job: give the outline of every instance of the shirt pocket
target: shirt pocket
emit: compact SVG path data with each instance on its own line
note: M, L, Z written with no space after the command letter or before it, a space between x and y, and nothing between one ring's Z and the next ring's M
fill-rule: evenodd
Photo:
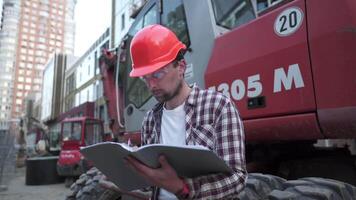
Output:
M214 128L212 125L208 124L203 124L205 125L198 125L192 128L191 130L193 143L197 145L201 145L207 147L212 150L214 149L215 133Z

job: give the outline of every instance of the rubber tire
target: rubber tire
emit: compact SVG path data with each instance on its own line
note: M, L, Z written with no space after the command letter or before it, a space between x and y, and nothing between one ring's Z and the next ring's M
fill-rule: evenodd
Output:
M238 195L238 199L243 200L257 200L266 199L270 192L274 190L275 189L283 189L283 184L286 180L282 178L272 175L257 173L250 173L248 176L247 183L245 189Z
M66 176L65 181L64 183L66 188L68 188L74 183L75 179L75 177L67 177Z
M51 156L47 157L35 157L27 159L26 160L26 185L43 185L60 183L64 181L64 178L59 176L56 169L57 159L58 161L58 156Z
M99 181L104 178L104 176L97 168L93 167L85 173L81 175L77 181L72 184L70 188L71 192L66 198L66 200L116 200L121 198L120 194L104 188L99 185Z
M286 181L283 185L283 190L276 190L272 191L268 197L268 199L273 200L334 200L349 200L356 199L356 187L346 183L330 179L309 177L311 178L303 178L296 180Z

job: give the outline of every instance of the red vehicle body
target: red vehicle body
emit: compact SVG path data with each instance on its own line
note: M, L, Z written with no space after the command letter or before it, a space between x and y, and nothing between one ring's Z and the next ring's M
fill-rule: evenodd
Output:
M353 55L356 51L355 19L356 3L349 0L339 1L291 0L286 0L258 13L255 19L237 27L219 34L214 39L210 55L207 59L207 66L193 66L198 69L203 68L202 73L194 76L203 78L205 88L219 91L230 97L236 104L244 123L246 138L248 169L251 172L261 170L276 174L281 165L299 160L301 161L293 166L314 165L312 160L322 155L331 159L346 158L348 168L352 168L354 159L352 147L346 145L355 144L356 132L356 84L354 76L356 59ZM132 116L132 112L145 112L144 106L135 108L127 100L131 94L129 89L138 86L131 83L140 81L127 77L131 67L129 47L133 34L129 33L115 53L106 51L102 56L101 67L106 91L117 90L119 95L108 99L109 106L118 105L118 112L109 114L116 126L123 121L122 116ZM152 0L148 2L138 15L131 29L137 29L137 24L158 4L157 16L164 15L164 2ZM204 59L199 57L191 58L194 53L194 43L204 43L200 36L195 39L193 35L199 35L194 28L189 31L192 38L190 43L192 50L188 50L187 63L194 63L194 59ZM196 8L189 7L195 2L183 1L188 26L200 19L189 17ZM139 129L129 130L125 125L125 137L139 144ZM323 175L332 178L339 178L339 174L330 174L326 168L336 162L322 161ZM314 168L310 174L307 169L283 177L293 178L312 174L319 169ZM141 124L142 117L124 119L130 124ZM119 64L121 84L109 79L114 79ZM293 33L283 34L288 23L295 28ZM322 148L315 148L318 142L323 143ZM344 153L348 146L351 152ZM273 165L272 172L268 166ZM349 182L356 183L348 177ZM110 97L108 91L105 96ZM142 95L138 91L135 95Z
M87 117L77 117L73 118L67 118L62 121L61 128L61 150L57 164L57 173L61 176L73 177L78 176L93 166L85 159L80 152L80 148L82 147L100 142L102 142L104 139L103 125L101 120L96 119Z
M307 140L331 138L354 138L356 133L356 101L355 84L354 80L356 57L352 55L356 52L355 23L354 18L348 10L355 10L355 3L350 1L342 3L331 1L324 2L299 0L291 2L260 17L257 21L247 24L216 39L212 55L205 76L207 87L211 87L220 91L231 97L235 102L244 120L247 141L290 140ZM282 10L292 7L300 8L304 14L304 18L300 28L292 35L284 38L277 35L271 27ZM277 73L290 77L290 85L281 83ZM249 106L263 97L264 105ZM260 32L255 30L264 30L263 37L259 37ZM276 90L278 84L282 85L280 90ZM256 84L260 92L256 94ZM336 12L329 12L336 9Z

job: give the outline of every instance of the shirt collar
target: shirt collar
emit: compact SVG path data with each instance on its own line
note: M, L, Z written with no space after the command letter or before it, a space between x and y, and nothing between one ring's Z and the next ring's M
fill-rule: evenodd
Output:
M185 103L187 105L194 106L197 104L197 100L198 98L197 97L199 93L199 89L200 90L198 86L194 83L191 88L192 88L192 89Z
M191 87L192 89L188 97L185 102L185 106L192 106L192 107L196 105L197 101L197 96L199 93L199 87L194 83ZM157 103L152 109L154 113L161 112L163 109L164 103Z

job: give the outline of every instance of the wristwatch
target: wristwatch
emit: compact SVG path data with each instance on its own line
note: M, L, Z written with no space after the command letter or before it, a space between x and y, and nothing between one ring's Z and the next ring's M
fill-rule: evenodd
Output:
M184 199L188 198L190 191L189 186L184 180L183 178L182 180L183 184L183 188L174 194L180 199Z

